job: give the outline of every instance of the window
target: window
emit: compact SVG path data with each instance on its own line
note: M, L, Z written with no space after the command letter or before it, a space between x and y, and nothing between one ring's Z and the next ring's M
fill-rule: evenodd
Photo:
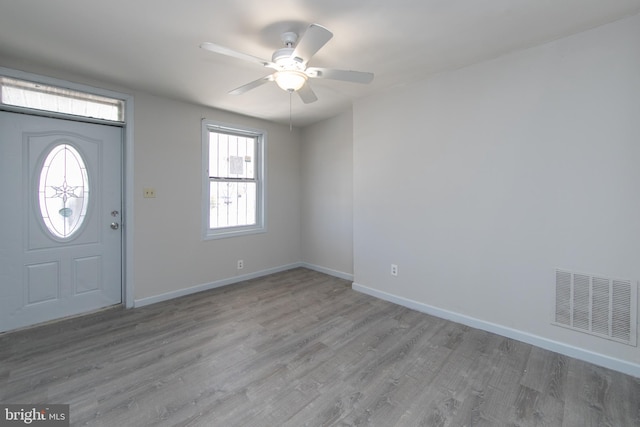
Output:
M124 122L124 100L97 95L60 87L43 84L4 76L0 76L0 103L9 106L19 107L103 120L120 122Z
M87 213L89 190L89 182L86 167L81 155L73 146L66 144L60 144L51 148L41 167L38 191L40 212L45 225L55 237L63 239L70 238L80 227L83 223Z
M264 231L264 181L263 177L264 169L263 156L266 133L262 131L231 126L203 119L202 125L203 143L204 194L203 211L204 237L209 239L227 237Z

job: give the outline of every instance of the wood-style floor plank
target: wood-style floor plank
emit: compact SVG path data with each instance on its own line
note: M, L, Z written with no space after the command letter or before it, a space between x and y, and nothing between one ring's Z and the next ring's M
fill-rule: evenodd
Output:
M72 425L103 426L386 426L616 426L640 426L640 380L516 341L417 312L352 291L348 281L300 268L129 311L118 308L0 335L0 401L4 403L70 403Z

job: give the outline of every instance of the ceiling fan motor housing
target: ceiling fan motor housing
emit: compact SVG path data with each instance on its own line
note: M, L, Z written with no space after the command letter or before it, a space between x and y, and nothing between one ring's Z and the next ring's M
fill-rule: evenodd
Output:
M292 56L294 48L290 47L286 47L277 50L273 53L272 58L272 62L273 62L281 67L285 70L292 70L303 71L305 68L301 58L296 58Z

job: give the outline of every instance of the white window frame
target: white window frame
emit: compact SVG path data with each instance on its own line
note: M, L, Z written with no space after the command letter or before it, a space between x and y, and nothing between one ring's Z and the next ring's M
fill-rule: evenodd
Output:
M203 240L208 240L247 235L266 232L266 219L265 208L266 190L265 179L266 149L267 135L266 131L239 125L229 124L203 118L202 123L202 228ZM211 178L209 174L209 137L211 131L255 137L257 142L256 153L257 158L256 167L256 180L257 184L256 193L256 223L251 225L211 228L210 223L210 184Z

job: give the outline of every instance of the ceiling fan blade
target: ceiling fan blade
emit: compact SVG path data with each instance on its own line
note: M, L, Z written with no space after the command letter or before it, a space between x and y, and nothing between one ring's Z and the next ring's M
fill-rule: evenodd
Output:
M333 37L333 33L324 27L318 24L311 24L295 47L291 57L294 58L298 58L305 65L317 51L321 48Z
M201 49L202 48L209 51L220 54L244 60L258 64L262 66L272 68L279 69L279 67L275 64L270 61L262 59L258 57L240 52L236 51L232 49L209 42L205 42L200 45Z
M260 86L266 83L274 80L273 74L272 74L256 80L239 87L229 92L229 94L234 95L239 95L244 93L250 90Z
M315 67L308 67L305 72L309 77L316 78L339 80L349 82L366 84L371 82L374 78L374 74L369 72L364 72L347 70L343 70Z
M307 104L315 102L318 99L316 95L308 83L307 81L297 92L304 103Z

